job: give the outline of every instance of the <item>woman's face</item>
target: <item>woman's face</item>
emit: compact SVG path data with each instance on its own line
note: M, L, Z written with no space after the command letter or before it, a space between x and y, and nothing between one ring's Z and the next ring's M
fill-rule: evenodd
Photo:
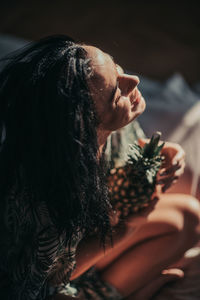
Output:
M85 50L86 50L91 61L91 65L93 69L93 74L89 81L89 85L96 108L100 123L99 127L104 130L109 131L113 131L123 127L132 121L144 111L146 105L145 101L137 87L139 83L139 78L136 76L125 74L119 66L115 64L112 58L106 53L95 47L89 46L84 46Z

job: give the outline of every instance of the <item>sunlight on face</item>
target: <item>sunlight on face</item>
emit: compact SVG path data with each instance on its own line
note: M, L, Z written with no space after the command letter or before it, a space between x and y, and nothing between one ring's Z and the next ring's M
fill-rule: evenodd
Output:
M146 107L145 101L137 87L139 83L139 78L136 76L125 74L123 70L120 66L115 64L111 56L95 47L89 46L84 46L88 54L88 56L91 60L91 66L93 69L93 74L89 81L89 85L92 97L94 101L100 122L100 127L109 131L114 131L127 125L142 113Z

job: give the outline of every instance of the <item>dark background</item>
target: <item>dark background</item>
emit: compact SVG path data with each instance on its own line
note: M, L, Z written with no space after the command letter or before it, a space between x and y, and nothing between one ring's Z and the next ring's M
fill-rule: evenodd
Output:
M0 0L0 33L9 34L31 40L35 40L47 35L61 33L69 35L78 40L93 44L101 48L112 55L115 59L117 63L121 64L125 69L148 77L154 79L164 80L174 73L179 71L183 76L187 82L192 83L200 81L200 22L198 5L198 1L146 1L106 0L94 1L40 0Z

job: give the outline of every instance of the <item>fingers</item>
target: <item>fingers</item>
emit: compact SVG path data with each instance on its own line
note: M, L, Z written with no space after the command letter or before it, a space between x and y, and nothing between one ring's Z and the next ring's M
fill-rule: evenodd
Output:
M169 165L174 166L181 163L181 162L185 160L185 152L182 147L178 144L169 142L166 142L163 149L162 150L162 154L165 158L163 165Z
M163 191L161 192L165 192L170 186L171 188L171 185L176 183L178 179L178 177L176 176L172 176L174 177L168 177L161 180L159 180L158 179L157 184L162 185L163 185L161 190Z
M178 177L176 176L172 176L174 177L168 177L157 181L157 184L163 185L164 184L165 185L174 181L178 179Z
M176 268L172 268L174 269L163 270L161 274L156 278L154 278L151 282L146 284L145 287L144 287L136 292L132 295L133 297L129 297L126 299L135 299L140 300L149 299L153 297L155 293L156 293L166 284L180 279L184 277L184 272L180 269Z
M143 147L146 143L150 141L150 139L140 138L139 140L138 138L138 144L141 146L139 147Z
M185 152L184 150L179 144L170 142L165 142L165 144L161 152L164 156L165 158L165 160L163 164L163 165L167 164L166 165L170 164L170 166L172 166L181 165L182 163L185 159ZM149 143L150 139L141 138L137 140L139 144L142 148L148 141ZM163 142L164 141L160 141L159 144L162 144Z
M174 172L181 168L181 167L180 165L176 165L168 168L161 169L159 173L159 176L163 177L164 176L170 175L176 173Z
M163 168L167 168L168 166L173 167L177 167L175 166L180 165L185 162L185 152L179 155L179 153L173 154L175 155L167 153L162 153L162 154L164 158L164 162L163 160L162 166Z
M173 176L171 175L180 177L184 172L185 165L185 161L183 161L185 160L181 161L175 165L172 166L168 168L164 168L160 170L158 176L163 177L168 176L170 176L168 175Z
M185 161L183 160L180 161L180 162L175 165L173 165L170 167L166 169L161 169L157 176L157 184L162 185L162 192L165 192L169 187L170 189L171 185L176 183L179 178L184 172L185 165Z
M170 276L170 277L175 279L179 279L184 277L184 273L183 270L182 270L178 268L169 268L171 269L166 269L162 271L162 276L163 274L166 278L166 276Z
M162 190L162 193L165 193L167 189L168 190L172 185L172 183L167 183L169 184L164 185L161 190Z
M158 185L162 185L162 189L161 187L162 192L165 192L169 187L170 189L171 185L176 183L179 178L183 173L184 171L185 163L181 163L183 164L180 166L179 165L173 166L171 168L163 170L159 173L158 174L157 179L157 183Z
M165 159L162 165L162 169L158 172L157 179L157 184L162 185L162 192L165 192L172 184L176 183L179 177L184 173L185 163L185 152L181 146L179 144L170 142L166 142L161 152ZM150 140L148 139L139 139L138 142L141 147L143 147L145 143L146 143Z
M172 165L176 165L177 164L185 159L185 152L181 146L177 144L176 143L177 154L173 157L172 161Z
M185 166L185 162L184 161L178 170L177 168L177 170L174 174L174 176L179 177L184 173Z

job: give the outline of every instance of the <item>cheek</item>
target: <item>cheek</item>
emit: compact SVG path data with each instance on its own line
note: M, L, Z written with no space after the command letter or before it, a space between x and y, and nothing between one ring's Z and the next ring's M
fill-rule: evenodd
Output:
M130 108L128 106L124 105L120 105L120 106L111 107L109 111L105 111L103 119L103 122L105 126L105 128L112 131L120 128L124 126L128 123L130 122L131 112Z
M114 113L116 116L117 118L117 116L122 120L127 120L129 117L131 113L131 106L129 101L125 100L126 101L121 101L115 106Z

